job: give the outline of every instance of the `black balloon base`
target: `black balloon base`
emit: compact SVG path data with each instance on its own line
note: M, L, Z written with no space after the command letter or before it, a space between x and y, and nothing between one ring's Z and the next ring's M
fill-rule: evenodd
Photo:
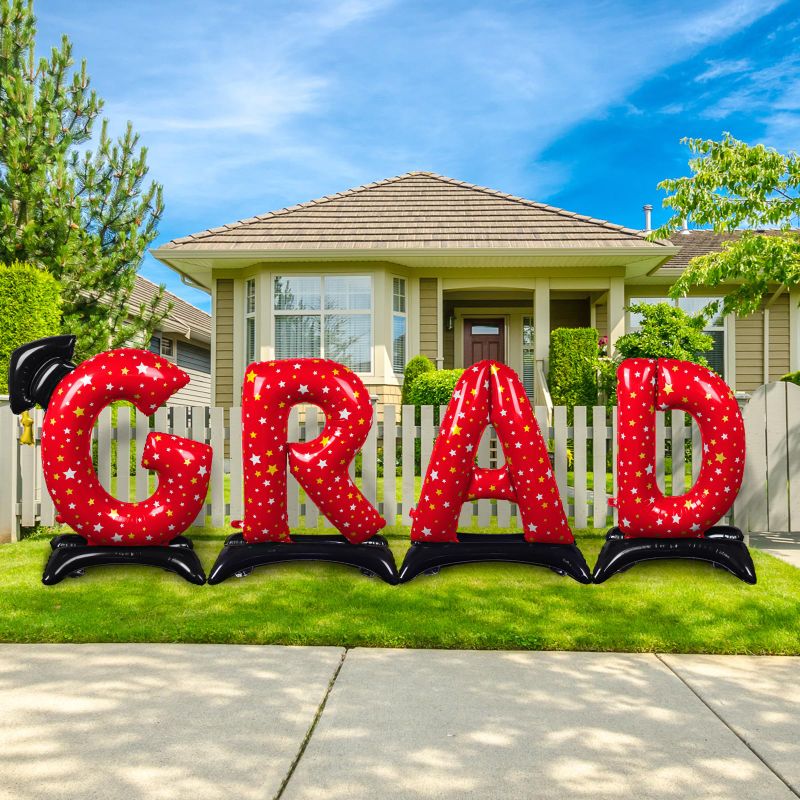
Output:
M591 583L591 573L581 552L575 544L562 544L531 542L526 541L523 534L487 534L458 532L458 542L414 542L408 550L400 571L400 583L408 582L421 573L435 574L443 567L464 564L486 562L510 562L546 567L561 575L567 575L582 584Z
M44 570L42 582L47 585L57 584L67 577L81 577L88 567L112 565L142 565L158 567L173 573L196 585L203 585L206 580L204 571L190 539L178 535L168 545L150 546L121 546L89 545L84 537L77 534L56 535L50 542L52 551Z
M256 567L292 561L325 561L356 567L365 575L379 577L387 583L394 585L399 583L395 561L386 539L378 534L360 544L352 544L342 535L293 535L290 542L275 542L247 543L242 533L229 535L209 575L208 584L217 584L232 576L245 577Z
M622 572L643 561L667 559L685 559L706 561L719 568L725 569L748 584L756 584L756 576L752 559L740 530L731 526L713 526L702 537L680 538L624 538L619 528L615 527L609 531L593 572L594 583L601 583L615 574Z

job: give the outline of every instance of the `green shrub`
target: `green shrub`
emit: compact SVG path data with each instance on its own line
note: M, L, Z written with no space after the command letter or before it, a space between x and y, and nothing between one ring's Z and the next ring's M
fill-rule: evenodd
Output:
M800 370L794 372L788 373L781 378L782 381L791 382L799 386L800 386Z
M413 382L408 393L408 402L416 406L429 405L437 406L448 404L452 397L455 386L464 371L463 369L453 369L421 373Z
M549 386L554 405L566 405L571 420L573 406L593 406L597 404L598 394L596 367L599 349L599 332L593 328L559 328L552 331L550 339Z
M418 355L409 360L405 366L401 400L402 404L410 404L414 402L408 398L412 385L419 376L426 373L435 371L437 369L431 359L424 355Z
M60 285L49 273L27 264L14 263L9 265L0 264L0 394L8 393L8 365L13 350L29 341L60 333L61 309Z
M631 305L628 310L642 315L642 322L639 330L621 336L616 343L616 349L622 358L670 358L693 362L705 366L709 366L702 354L713 349L713 338L703 332L706 322L702 314L691 316L681 309L667 303L649 304L643 303Z

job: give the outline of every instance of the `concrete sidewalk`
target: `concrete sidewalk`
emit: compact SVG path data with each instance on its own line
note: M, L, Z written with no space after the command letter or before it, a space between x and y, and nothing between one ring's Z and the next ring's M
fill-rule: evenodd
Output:
M0 645L0 799L41 800L76 798L155 800L374 798L671 798L698 800L780 800L800 797L800 658L627 655L588 653L429 651L181 645Z
M749 546L758 548L800 569L800 541L794 533L749 533Z

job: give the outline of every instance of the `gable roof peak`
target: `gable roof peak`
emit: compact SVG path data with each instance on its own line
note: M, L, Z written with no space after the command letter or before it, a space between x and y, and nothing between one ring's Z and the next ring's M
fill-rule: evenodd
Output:
M258 215L171 241L163 248L259 249L271 250L370 249L423 249L569 247L670 247L669 242L649 242L642 232L603 220L424 170L415 170Z

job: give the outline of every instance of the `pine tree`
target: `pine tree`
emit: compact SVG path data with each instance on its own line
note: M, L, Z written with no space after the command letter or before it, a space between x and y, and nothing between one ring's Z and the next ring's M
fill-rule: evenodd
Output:
M60 281L63 291L63 331L77 334L80 358L128 342L144 343L169 309L163 301L163 287L152 302L132 315L127 307L137 271L148 245L155 239L163 208L162 187L154 182L144 186L147 174L146 151L129 121L124 134L116 139L109 136L107 119L102 122L94 151L80 147L89 143L104 104L91 87L84 60L75 70L71 43L67 37L44 58L35 57L36 27L32 0L0 0L0 262L28 262L48 271Z

